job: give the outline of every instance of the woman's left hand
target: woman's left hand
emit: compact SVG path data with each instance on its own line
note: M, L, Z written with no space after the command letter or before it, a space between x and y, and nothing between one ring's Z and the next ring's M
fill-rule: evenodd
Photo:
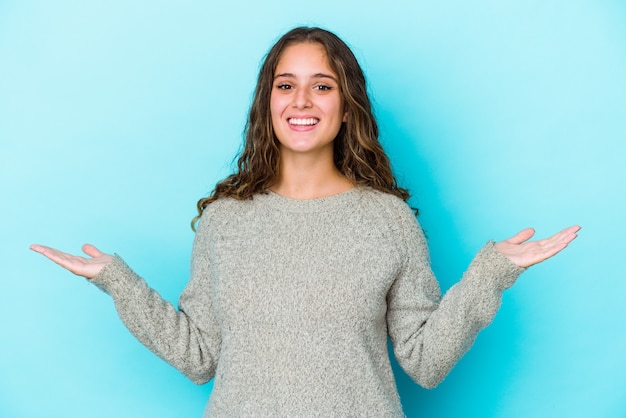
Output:
M577 233L580 229L580 226L572 226L563 230L548 238L536 241L531 241L527 242L535 233L534 229L530 228L524 229L514 236L508 239L495 244L494 248L518 266L526 268L539 263L555 255L565 248L569 243L577 237Z

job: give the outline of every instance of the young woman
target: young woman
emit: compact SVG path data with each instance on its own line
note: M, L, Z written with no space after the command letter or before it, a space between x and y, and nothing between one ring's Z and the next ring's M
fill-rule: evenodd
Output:
M397 185L380 144L363 74L351 50L335 35L319 28L297 28L284 35L269 52L262 67L248 121L245 144L236 173L219 183L210 197L198 201L197 231L192 257L191 279L181 296L178 309L162 299L117 256L106 254L88 244L82 248L89 257L74 256L36 244L31 248L78 275L83 276L112 296L122 321L143 344L199 384L215 378L214 388L206 409L206 416L354 416L403 417L387 351L387 340L390 336L398 362L415 381L428 388L438 384L472 343L479 330L489 324L498 309L503 291L512 285L525 268L555 255L576 237L577 225L544 240L529 242L534 230L526 229L506 241L487 244L472 261L461 281L442 296L430 268L426 242L413 212L406 203L408 192Z

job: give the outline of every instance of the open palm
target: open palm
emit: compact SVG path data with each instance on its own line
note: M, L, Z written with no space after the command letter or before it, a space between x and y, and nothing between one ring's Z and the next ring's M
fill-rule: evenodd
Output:
M528 267L541 262L555 255L566 247L571 241L577 237L577 233L580 229L579 225L566 228L550 237L545 239L534 241L528 241L535 233L534 229L529 228L524 229L514 236L508 239L495 244L496 249L514 263L521 267Z
M90 258L68 254L53 248L37 244L33 244L30 248L34 251L39 253L66 269L75 274L90 279L96 276L113 258L111 255L99 251L95 246L88 244L82 246L83 252Z

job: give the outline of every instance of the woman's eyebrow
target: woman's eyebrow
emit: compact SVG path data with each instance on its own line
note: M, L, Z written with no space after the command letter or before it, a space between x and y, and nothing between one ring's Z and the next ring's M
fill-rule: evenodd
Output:
M331 79L336 82L338 82L336 78L333 75L325 73L316 73L312 75L311 74L311 78L327 78ZM275 74L274 79L281 78L281 77L288 78L297 78L295 74L291 73L283 73L279 74Z

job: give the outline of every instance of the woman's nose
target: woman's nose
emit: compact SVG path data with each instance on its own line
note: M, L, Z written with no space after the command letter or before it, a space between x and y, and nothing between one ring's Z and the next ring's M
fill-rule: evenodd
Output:
M308 89L304 88L298 88L295 92L293 99L293 107L300 109L311 107L311 102L310 93Z

